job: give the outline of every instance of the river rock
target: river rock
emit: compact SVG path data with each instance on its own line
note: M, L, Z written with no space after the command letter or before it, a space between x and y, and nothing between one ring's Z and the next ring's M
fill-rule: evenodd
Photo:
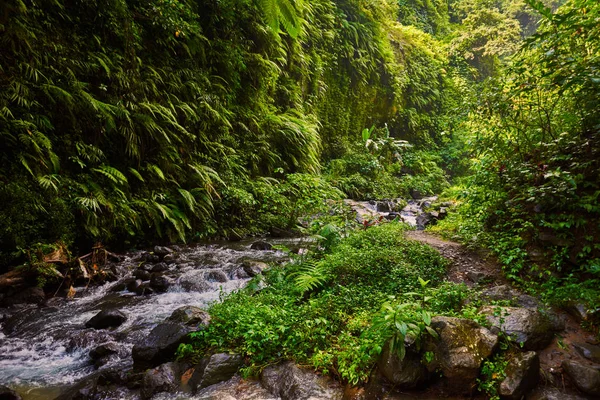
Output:
M223 271L219 269L214 269L212 270L206 271L204 276L207 282L216 282L223 283L228 281L228 278L224 271Z
M132 275L133 277L141 280L142 281L147 281L151 279L152 275L150 272L140 268L139 268L135 270Z
M152 273L158 273L163 272L168 270L169 268L167 264L163 262L161 262L154 265L151 270Z
M261 386L259 382L251 380L245 380L236 375L227 381L216 384L200 390L192 397L196 400L280 400L280 398L274 396ZM160 400L171 400L166 398Z
M185 274L180 277L178 283L184 290L191 292L200 292L202 293L211 290L211 286L205 279L203 271L192 271Z
M7 293L0 303L0 307L8 307L13 306L17 304L35 304L40 305L45 304L46 298L45 294L42 288L35 286L37 287L30 287L23 289L19 289L12 293Z
M249 275L247 276L253 277L262 273L262 271L269 268L269 265L263 262L257 261L252 261L248 260L243 262L243 267L244 271Z
M155 246L153 250L153 253L158 256L162 258L168 255L173 253L173 250L167 247L161 246Z
M177 260L177 256L176 255L171 253L172 254L168 254L163 257L163 261L168 264L172 264L173 263Z
M501 330L506 334L514 338L517 343L522 343L525 350L541 350L550 344L554 336L554 332L564 329L564 323L547 313L543 313L538 310L525 308L509 307L486 306L481 309L480 313L486 315L487 320L492 326L492 331L498 332Z
M499 389L499 394L503 399L514 400L519 400L532 389L536 387L540 377L540 363L539 358L536 352L532 352L521 353L517 354L509 363L505 371L507 376L501 383Z
M251 244L250 248L254 250L261 250L263 251L268 250L272 250L273 248L273 246L269 243L265 241L258 241Z
M566 360L562 362L562 368L572 380L576 387L583 392L584 392L593 396L600 396L600 372L596 369L579 363L574 361Z
M112 341L113 339L109 332L105 330L81 330L72 332L69 341L65 347L67 352L72 352L88 348L95 344L103 343Z
M144 400L152 398L155 394L163 392L172 392L178 387L177 368L175 363L169 362L170 363L163 364L153 369L149 369L143 376L141 388L141 398Z
M20 395L15 391L6 386L0 385L0 400L20 400L22 399Z
M143 282L136 288L135 293L140 296L145 295L150 295L154 293L154 289L150 286L150 282Z
M326 377L317 375L314 371L302 369L297 366L292 362L284 362L284 363L268 367L263 370L260 380L264 387L276 396L278 396L283 400L341 400L343 395L343 390L339 384Z
M428 351L433 351L435 358L428 366L429 372L439 369L450 384L449 387L461 390L471 387L478 376L482 361L492 355L498 344L498 337L487 329L481 326L472 320L438 316L432 319L431 326L439 335L439 340L428 338L424 349Z
M419 214L416 218L417 229L421 230L425 229L425 227L431 224L435 221L435 219L432 214L428 212L424 212L424 213Z
M420 354L412 350L410 346L407 347L404 359L401 362L396 351L391 351L390 346L390 341L384 347L382 354L378 362L378 367L380 372L388 381L396 386L400 389L405 388L414 388L423 384L428 379L428 373L427 369L421 362L421 358Z
M588 397L584 397L574 394L570 393L566 393L559 389L555 388L548 387L546 388L541 388L537 389L529 395L527 396L527 400L586 400Z
M194 366L194 371L188 384L195 390L197 390L231 379L242 365L243 363L243 357L237 354L219 353L204 358L198 365Z
M600 363L600 346L587 343L579 342L575 342L571 344L577 351L580 354L584 357L596 363Z
M149 284L151 288L157 292L158 293L166 293L171 285L171 281L172 280L167 277L159 275L154 275L151 279Z
M89 328L100 329L104 329L112 327L118 327L127 320L127 316L119 310L103 310L86 322L85 326Z
M156 366L172 358L179 345L187 341L187 336L193 329L180 323L170 322L165 322L156 326L142 342L135 345L132 350L132 356L135 363L141 365Z
M140 279L131 279L133 280L129 280L126 287L129 292L131 292L136 293L139 287L142 285L143 281Z
M118 344L114 342L109 342L100 345L96 347L89 352L89 355L92 360L97 360L110 355L115 354L119 354L120 348Z
M186 325L195 326L201 325L202 326L208 326L210 322L211 318L209 313L202 309L198 307L192 306L184 306L175 310L171 315L168 320L172 322L181 323Z

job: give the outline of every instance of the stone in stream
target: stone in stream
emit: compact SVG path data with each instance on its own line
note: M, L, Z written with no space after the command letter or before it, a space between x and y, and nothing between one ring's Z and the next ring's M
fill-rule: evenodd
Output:
M130 281L129 281L126 287L129 292L136 293L139 287L142 285L143 281L140 279L134 279Z
M439 339L428 338L424 347L424 351L432 351L435 357L433 361L426 366L430 372L440 370L447 381L449 390L466 390L472 386L479 375L479 371L482 361L492 355L498 344L498 337L487 329L481 326L472 320L449 317L437 316L432 319L431 326L439 335Z
M201 362L193 367L193 372L189 382L189 384L194 391L231 379L243 364L243 356L236 354L218 353L205 358L201 360Z
M154 275L151 279L149 285L150 287L158 293L163 293L167 292L167 291L171 285L171 281L172 280L167 277L159 275Z
M341 400L343 396L343 388L336 382L327 377L318 375L312 370L301 369L292 362L285 362L277 365L266 367L263 371L260 379L263 386L276 396L279 396L283 400Z
M143 282L135 289L135 293L140 296L145 295L150 295L154 293L154 289L151 287L150 282Z
M216 384L203 389L196 393L193 398L197 400L281 400L280 398L273 395L266 390L259 382L252 380L244 380L237 375L227 381ZM168 400L170 399L164 398L163 400Z
M400 389L409 388L414 388L420 386L425 383L428 377L428 372L426 367L421 361L421 355L417 352L413 351L411 347L407 346L405 357L400 361L396 351L390 348L390 341L384 347L381 357L377 364L380 372L388 381Z
M20 395L15 391L6 386L0 385L0 400L20 400L22 399Z
M169 321L183 324L193 326L208 326L211 318L209 313L202 309L198 307L192 306L184 306L175 310L168 319Z
M152 398L155 394L163 392L173 392L178 386L178 369L176 364L170 361L169 363L163 364L155 368L147 370L143 376L140 395L142 399L145 400Z
M114 327L118 327L127 320L127 316L119 310L103 310L86 322L85 326L89 328L100 329L104 329Z
M428 212L424 212L424 213L419 214L416 218L417 229L421 230L425 229L425 227L431 224L435 221L435 219L432 214L432 213Z
M566 360L562 362L562 368L572 380L576 387L583 392L593 396L600 396L600 372L598 369L587 366L574 361Z
M120 352L120 348L118 344L114 342L109 342L100 345L96 347L89 352L89 355L92 360L97 360L102 358L113 354L117 354Z
M585 400L589 398L584 397L574 394L570 393L566 393L560 389L556 388L547 387L545 388L540 388L536 390L527 396L527 400Z
M0 303L0 307L8 307L13 306L19 304L35 304L40 305L45 303L46 299L45 293L42 288L36 286L36 287L21 288L12 293L10 292L4 297Z
M486 318L492 326L491 330L497 332L501 331L510 336L526 350L541 350L548 346L554 338L554 333L564 329L564 321L559 320L556 316L534 309L511 307L485 306L480 310L480 314L486 315Z
M228 281L227 275L222 270L218 269L213 269L215 270L210 270L205 272L204 276L207 282L216 282L223 283Z
M167 271L169 268L167 264L163 262L161 262L156 264L152 267L151 272L156 273Z
M243 262L242 266L245 272L247 273L249 277L253 277L258 275L262 273L262 271L269 268L269 265L263 262L247 260Z
M250 247L253 250L262 250L260 251L272 250L273 248L273 246L269 243L265 241L258 241L253 243L252 243Z
M532 352L521 353L517 354L509 363L506 369L506 377L501 383L499 389L499 394L503 399L512 400L519 400L536 386L540 377L540 361L536 352Z
M163 258L168 255L173 253L173 250L167 247L161 246L155 246L153 250L154 255Z
M135 270L132 275L133 277L141 280L142 281L147 281L151 279L152 275L150 272L140 268L139 268Z
M135 364L146 366L156 366L171 359L180 344L187 342L189 333L195 329L179 323L171 322L167 322L157 325L141 343L135 344L132 350L132 356Z

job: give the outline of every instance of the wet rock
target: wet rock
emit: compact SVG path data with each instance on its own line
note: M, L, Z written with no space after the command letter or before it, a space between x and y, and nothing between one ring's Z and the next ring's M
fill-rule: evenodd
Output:
M133 277L141 280L142 281L146 281L150 280L152 275L151 274L150 272L142 269L136 269L133 273L132 275Z
M463 390L470 387L478 376L482 361L492 355L498 345L498 337L487 329L481 326L472 320L438 316L432 319L431 326L439 335L439 340L429 339L424 347L428 351L433 351L435 359L427 366L430 372L439 369L455 389Z
M20 400L22 399L20 395L15 391L6 386L0 385L0 400Z
M519 400L532 389L536 387L540 377L540 363L539 358L536 352L529 352L517 354L509 363L505 371L507 376L501 383L499 389L499 394L503 399L514 400Z
M136 293L140 286L142 285L143 281L140 279L132 279L134 280L130 281L129 282L127 285L127 290L131 292Z
M120 348L118 344L114 342L109 342L98 346L93 349L89 352L89 355L92 360L97 360L110 355L115 354L119 354Z
M584 305L579 303L575 303L570 305L565 310L574 317L579 322L586 321L590 320L595 313L595 311L591 311Z
M168 264L170 264L176 261L177 260L177 256L174 254L168 254L164 256L163 261Z
M175 364L170 362L149 370L143 375L141 390L141 397L143 400L152 398L155 394L163 392L174 392L178 385L177 368Z
M269 243L265 241L258 241L251 244L250 248L254 250L261 250L263 251L268 250L272 250L273 248L273 246Z
M523 294L513 289L508 285L499 285L486 289L481 292L481 299L489 301L508 301L521 307L530 308L537 308L541 307L540 303L535 297Z
M205 292L211 290L211 285L204 280L204 271L194 271L181 276L178 282L181 287L185 290L191 292Z
M428 212L426 212L418 215L416 218L417 229L421 230L425 229L425 227L433 223L435 219L434 218L432 214Z
M168 320L172 322L181 323L186 325L195 326L201 325L208 326L211 318L209 313L202 309L198 307L192 306L184 306L175 310L171 315Z
M390 220L390 221L395 219L397 218L401 218L401 215L399 213L395 212L391 212L386 215L385 214L385 219Z
M428 379L428 372L426 368L421 362L421 357L419 353L414 351L408 346L404 359L401 362L396 351L390 351L389 341L384 348L378 363L379 370L384 377L391 383L400 388L414 388L423 384Z
M97 392L98 380L98 375L92 375L85 378L81 381L72 386L59 395L55 400L82 400L93 399Z
M113 340L113 339L109 332L104 330L99 331L95 330L85 330L81 331L77 331L72 333L70 338L66 346L66 352L73 352L77 350L82 349L88 348L95 344L105 343Z
M206 281L213 282L218 282L223 283L228 281L227 275L223 271L219 269L214 269L216 270L210 270L205 272L205 277Z
M540 350L549 345L553 338L555 332L564 329L564 324L548 314L534 309L511 307L486 306L481 309L480 313L485 315L489 323L492 324L492 331L496 332L501 331L514 338L517 343L522 343L525 350Z
M240 267L231 272L230 277L230 279L236 280L241 279L246 279L250 278L250 277L243 267Z
M253 277L262 273L262 271L269 268L269 265L263 262L257 261L250 261L248 260L243 262L243 268L246 273L251 277Z
M156 273L167 271L169 268L167 264L163 262L161 262L156 264L152 267L151 272Z
M171 285L171 279L168 278L164 276L156 275L151 278L151 279L149 284L152 289L159 293L163 293L167 292L167 291Z
M343 390L338 384L327 378L319 375L312 371L299 368L292 362L285 362L278 365L266 367L261 374L261 382L266 389L283 400L341 400L343 395Z
M187 336L193 329L180 323L170 322L158 324L141 343L134 345L132 352L134 363L145 366L156 366L172 358L179 345L183 343L187 342Z
M150 295L154 293L154 289L150 286L150 282L143 282L135 289L135 293L140 296L145 295Z
M160 261L160 257L157 255L146 252L142 252L142 253L137 256L137 257L133 258L133 261L151 263L156 263Z
M161 246L155 246L153 250L154 255L161 257L161 258L173 253L173 250L167 247Z
M600 372L596 369L579 363L574 361L566 360L562 362L562 368L570 377L577 388L586 393L595 396L600 396Z
M539 388L527 396L527 400L586 400L588 397L582 397L578 395L574 394L567 393L557 388Z
M103 310L86 322L85 326L89 328L100 329L104 329L114 327L118 327L127 320L127 316L119 310Z
M587 343L575 342L571 344L577 351L580 354L584 357L596 363L600 363L600 346Z
M239 376L235 376L227 381L219 383L203 389L196 393L196 395L192 398L199 400L280 400L280 398L272 395L256 381L250 380L242 380Z
M243 357L236 354L218 353L205 358L197 365L194 367L194 371L189 383L194 390L201 389L228 380L234 376L243 363Z
M0 307L8 307L13 306L19 304L34 304L41 305L45 303L46 297L44 292L42 288L38 287L29 287L22 289L17 289L11 293L7 293L5 297L1 300Z

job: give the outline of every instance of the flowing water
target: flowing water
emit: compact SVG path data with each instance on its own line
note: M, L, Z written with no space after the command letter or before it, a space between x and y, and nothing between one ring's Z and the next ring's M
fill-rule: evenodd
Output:
M96 371L89 356L90 350L102 343L115 341L125 346L121 359L117 357L103 368L118 364L131 365L131 348L155 326L169 316L177 308L188 305L205 308L213 302L218 301L221 295L244 287L250 279L240 266L245 259L273 263L285 261L288 256L284 252L273 250L268 251L250 250L251 241L242 241L181 247L176 259L165 273L174 282L165 293L138 296L125 290L116 291L120 282L131 277L131 273L139 264L140 252L128 254L116 267L120 276L119 281L92 288L76 287L77 294L74 299L59 298L51 299L45 307L30 307L12 311L0 326L0 385L7 385L26 395L25 399L52 399L65 387ZM101 310L118 309L128 316L127 321L114 330L97 330L85 327L85 323ZM306 239L280 239L268 242L292 248L307 247Z

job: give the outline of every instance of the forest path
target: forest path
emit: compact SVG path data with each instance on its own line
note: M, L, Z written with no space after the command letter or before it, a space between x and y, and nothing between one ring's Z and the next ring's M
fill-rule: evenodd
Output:
M457 242L446 240L434 234L425 231L416 230L405 233L409 239L421 242L434 248L440 252L440 254L451 262L448 272L448 280L457 283L464 283L471 287L476 284L483 285L504 285L509 283L502 273L501 267L495 259L482 251L477 251L469 249L462 244Z

